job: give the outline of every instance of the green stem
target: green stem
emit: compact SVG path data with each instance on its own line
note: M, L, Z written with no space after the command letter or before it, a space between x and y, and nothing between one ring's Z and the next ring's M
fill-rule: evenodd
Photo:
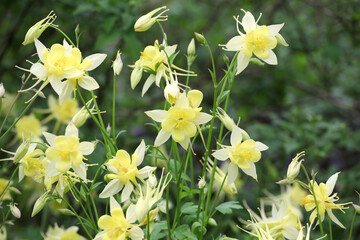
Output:
M112 119L112 128L113 142L116 143L115 126L115 105L116 89L116 76L114 73L113 86L113 98Z
M2 202L3 197L4 197L7 191L9 186L10 186L12 180L17 172L19 168L20 164L18 164L16 168L13 172L4 189L1 193L0 198L0 202Z
M355 220L357 212L356 213L356 209L355 211L352 219L352 221L349 234L349 239L347 240L351 240L352 236L352 233Z
M311 192L312 196L313 195L316 207L317 215L319 223L322 236L324 236L324 232L321 219L320 216L320 214L318 204L316 197L316 195L313 188L313 184L312 184L307 172L304 166L303 165L302 163L301 165L302 169L304 172L309 183L310 188Z
M329 230L330 240L333 240L332 231L331 219L328 217L329 226Z
M210 209L210 213L206 221L207 223L211 217L215 214L215 210L214 212L216 205L216 203L218 199L223 188L223 187L228 175L228 172L226 172L226 173L223 180L221 185L218 191L214 201L211 208Z
M75 47L77 46L72 42L72 40L66 35L68 34L65 34L62 30L55 26L55 25L52 24L49 26L60 32L70 43L72 45Z
M165 46L168 46L167 39L167 37L163 28L160 22L159 21L155 21L158 23L158 27L159 26L162 33L163 37L165 41Z

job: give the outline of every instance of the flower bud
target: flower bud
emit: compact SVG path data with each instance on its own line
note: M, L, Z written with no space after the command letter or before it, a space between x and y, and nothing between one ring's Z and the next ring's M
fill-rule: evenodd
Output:
M33 209L32 214L31 216L33 217L42 210L45 205L47 201L47 198L48 192L45 192L43 195L38 198L34 205Z
M25 45L29 44L33 42L34 42L34 38L39 38L43 32L48 27L55 21L56 17L55 13L52 11L51 11L46 18L45 18L38 22L30 28L27 32L24 40L22 44Z
M132 72L131 75L131 88L134 89L140 81L142 76L143 68L139 65L135 65L135 67Z
M302 161L304 161L305 160L300 160L299 162L299 159L305 155L305 154L304 150L303 152L297 154L295 158L293 158L291 163L289 164L287 172L287 180L294 180L297 176L299 173Z
M178 98L180 94L180 90L176 81L173 82L169 84L167 84L164 90L164 95L167 101L171 104L175 103Z
M152 27L153 24L157 21L165 21L167 20L167 16L163 16L161 15L170 10L165 8L167 7L165 6L158 8L142 16L136 21L134 26L134 30L138 32L142 32L147 30ZM162 9L166 9L157 15L158 16L153 17L153 15L160 11Z
M2 98L3 97L5 93L5 89L2 82L1 84L0 82L0 98Z
M9 205L10 209L11 212L14 217L19 218L21 217L21 213L20 210L15 206L18 204L14 203L12 203Z
M15 153L13 161L16 163L20 161L20 160L24 158L24 157L28 151L29 145L30 147L30 142L28 141L24 141L26 142L21 143L19 147L17 149Z
M120 75L120 71L121 72L123 67L123 63L121 57L121 52L119 51L118 50L116 58L113 63L112 68L113 66L114 75Z
M205 38L202 34L195 32L194 31L195 37L200 44L204 46L207 46L207 42Z
M236 125L233 119L227 115L227 114L222 108L218 107L216 111L216 117L219 118L219 119L229 131L232 131L234 126Z
M71 120L76 127L77 128L79 128L84 125L89 116L90 116L88 112L85 108L84 106L80 111L79 111L73 116L72 120Z
M204 178L200 177L198 183L198 188L201 189L205 187L206 186L206 182Z
M151 187L154 188L156 187L157 183L157 179L155 175L153 174L151 174L148 179L148 181Z
M286 47L289 46L288 44L282 36L281 34L278 34L274 37L276 38L278 43L281 45Z
M195 42L193 37L189 44L187 49L187 53L188 57L192 57L195 56Z
M211 226L217 226L217 223L215 219L214 218L210 218L208 222Z
M360 206L355 204L352 204L357 214L360 214Z

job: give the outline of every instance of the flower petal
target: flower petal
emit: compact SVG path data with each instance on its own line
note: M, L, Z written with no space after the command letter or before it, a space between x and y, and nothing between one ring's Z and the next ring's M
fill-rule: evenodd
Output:
M249 11L246 11L241 23L246 33L250 31L255 29L257 25L254 17Z
M91 66L87 69L85 70L90 71L98 67L105 59L107 55L106 54L96 53L97 54L93 54L85 58L84 60L88 59L91 60Z
M119 179L114 179L108 183L105 187L104 189L99 195L100 198L107 198L114 195L119 192L120 192L123 187L123 185L120 181Z
M94 151L95 145L94 143L85 141L80 143L79 144L79 152L80 150L83 155L89 155Z
M229 158L230 150L229 148L223 148L218 150L217 150L211 155L215 158L221 161L223 161Z
M224 50L231 51L237 51L241 50L242 46L244 42L244 36L234 36L236 37L231 38L225 46L227 48Z
M258 141L257 142L256 140L255 145L254 147L258 149L260 151L264 151L268 149L269 147L266 145Z
M48 75L48 79L52 87L57 94L60 95L63 90L64 86L64 84L65 83L61 82L61 78L59 78L53 75L49 76Z
M43 132L43 134L46 140L49 144L50 146L54 146L54 141L57 136L53 134L47 132Z
M208 122L212 119L212 115L208 114L209 113L199 112L196 117L192 122L196 125L199 125L204 124Z
M130 195L133 190L133 186L129 181L125 186L123 190L122 189L121 198L121 202L124 202L129 199Z
M269 57L265 59L261 59L265 62L270 65L277 65L278 63L277 58L275 54L272 50L269 50L268 53L269 53Z
M257 181L257 177L256 168L255 164L251 162L247 162L249 163L251 167L246 169L241 169L244 173L252 177Z
M142 140L138 147L136 149L134 153L138 155L138 158L136 162L136 166L140 165L142 162L143 161L146 149L146 146L144 140Z
M151 111L146 111L145 114L147 115L155 121L157 122L161 122L165 120L167 113L167 111L163 110L153 110Z
M65 131L65 136L68 137L72 135L76 135L74 136L78 137L78 130L75 125L71 122L70 122L66 128Z
M250 60L250 58L246 56L245 55L241 50L238 55L237 62L237 70L236 75L240 74L248 65Z
M88 75L85 75L78 79L78 83L80 87L89 91L94 90L99 88L99 85L95 79Z
M331 220L336 224L342 228L345 229L347 228L336 218L334 214L333 214L331 209L328 209L326 210Z
M239 143L242 141L242 133L239 127L235 126L234 126L232 131L230 141L232 146L234 147Z
M43 51L47 48L36 38L34 38L35 45L39 59L43 62L44 62L43 55Z
M82 163L78 166L74 166L74 164L72 167L75 172L82 180L86 181L87 174L86 170L86 166L84 162L80 162Z
M161 129L158 134L155 140L154 145L156 147L160 146L161 145L167 141L170 137L171 136L171 132L165 132L165 131Z
M134 227L129 230L129 236L131 240L140 240L144 239L144 233L141 229L140 227L136 226Z
M121 208L120 204L118 203L116 199L112 196L110 196L110 213L113 209L120 208Z
M144 180L144 179L148 178L151 173L156 169L156 167L146 166L144 167L138 171L137 177Z
M335 185L339 174L341 173L339 172L338 172L334 174L327 180L326 184L327 190L327 196L330 196L333 191Z
M64 86L60 94L59 95L59 103L62 104L65 99L69 99L70 98L72 94L75 89L75 86L68 80L64 82Z
M284 25L284 23L280 24L276 24L267 26L269 30L269 34L273 36L277 35L281 29Z
M38 79L43 80L47 77L47 70L45 66L40 63L36 63L32 65L30 69L30 72L38 78Z
M238 175L238 168L235 164L231 163L230 163L228 167L228 176L227 180L228 184L232 184L234 182Z
M144 95L148 90L150 87L155 81L155 75L152 74L151 73L145 82L143 86L142 92L142 96L144 96Z
M179 143L183 149L184 148L186 150L187 150L190 142L190 138L187 136L186 135L183 141Z

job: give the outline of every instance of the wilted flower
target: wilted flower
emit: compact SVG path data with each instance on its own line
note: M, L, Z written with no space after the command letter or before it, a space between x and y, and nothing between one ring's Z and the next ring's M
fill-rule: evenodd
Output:
M116 58L113 63L112 68L113 66L114 75L120 75L121 72L123 67L123 63L121 58L121 54L120 49L117 53Z
M156 168L154 167L147 166L139 170L137 168L143 161L146 149L145 142L142 140L140 144L132 155L131 157L125 150L118 150L116 154L115 158L109 160L107 164L108 169L111 173L106 175L106 178L111 180L105 187L103 191L99 195L100 198L107 198L114 195L122 190L121 201L123 202L129 199L130 195L134 188L133 184L138 185L136 178L140 179L142 181L148 177Z
M167 16L163 16L163 14L170 10L165 8L167 7L165 6L161 7L160 7L142 16L136 21L134 26L134 30L138 32L142 32L147 30L152 27L153 24L157 21L165 21L169 18ZM158 16L153 17L154 14L158 13L158 12L163 9L165 9L157 15Z
M38 39L43 32L55 21L56 17L55 13L52 11L51 11L46 18L43 19L38 22L30 28L27 32L24 40L22 44L25 45L29 44L33 42L34 42L34 38Z
M255 20L254 16L248 11L244 11L245 14L241 22L237 19L240 17L236 17L235 19L237 23L237 30L240 35L233 38L229 40L224 49L228 51L234 51L238 52L237 63L237 70L236 74L241 73L247 66L253 54L260 59L265 62L272 65L277 65L277 58L275 54L272 50L276 47L278 41L276 37L279 33L284 24L278 24L267 26L263 25L259 26ZM244 28L245 34L239 30L239 24Z
M79 229L77 226L72 226L68 228L59 227L56 223L54 226L55 227L49 227L44 237L44 240L83 240L87 239L83 237L77 233Z
M165 142L172 136L173 140L181 145L185 149L187 149L190 142L190 138L195 136L197 130L197 126L206 123L211 120L212 116L209 114L201 112L201 107L199 107L202 101L203 95L199 90L190 90L187 95L186 92L181 93L178 99L174 105L170 107L169 111L161 110L155 110L144 112L155 121L160 122L162 128L158 134L155 140L154 146L160 146Z
M47 171L51 170L59 173L63 173L67 171L71 168L83 179L86 179L86 167L83 161L85 155L89 155L93 152L95 145L91 142L79 142L78 130L71 121L65 131L65 135L58 136L48 133L43 133L46 139L50 146L45 153L47 159L51 161L51 162Z
M238 167L246 174L252 177L257 180L256 168L254 163L261 159L261 151L264 151L268 149L266 145L258 141L255 141L251 139L248 139L242 142L243 136L242 132L239 127L235 126L234 125L230 140L232 146L225 146L220 149L215 151L212 155L218 160L223 161L230 158L231 162L228 168L228 183L232 183L238 175Z
M345 229L345 228L332 212L333 209L337 209L342 211L344 213L343 209L346 209L345 205L351 204L352 203L335 204L334 202L340 200L336 193L332 194L335 185L340 171L334 174L327 180L326 184L322 183L318 184L316 181L312 180L309 184L309 186L312 185L314 192L310 195L308 195L303 199L301 204L304 205L306 211L313 211L310 216L310 222L312 223L317 216L317 210L314 195L316 196L317 205L320 217L320 221L323 221L325 217L325 211L327 212L331 220L339 226Z

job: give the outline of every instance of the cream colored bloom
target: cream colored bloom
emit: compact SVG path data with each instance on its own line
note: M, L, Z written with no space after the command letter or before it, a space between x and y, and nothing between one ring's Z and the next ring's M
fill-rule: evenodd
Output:
M333 209L338 209L344 213L343 209L346 209L345 205L352 204L350 203L336 204L335 202L339 200L337 193L332 194L334 188L340 171L334 174L327 180L326 184L322 183L319 184L313 180L309 183L313 186L314 194L315 194L319 212L320 217L320 221L323 221L325 217L325 212L327 212L331 220L339 226L345 229L345 228L332 212ZM312 195L308 195L303 199L301 204L304 205L306 211L313 211L310 216L310 222L312 223L317 216L317 212L315 200L313 194Z
M82 179L86 179L86 166L83 160L85 159L84 155L89 155L93 152L95 145L91 142L80 142L78 135L78 130L71 121L65 131L65 135L56 136L52 134L48 133L43 133L46 139L50 146L45 153L47 159L51 161L47 171L57 171L57 174L67 172L71 167Z
M46 120L50 120L50 118L54 118L60 122L64 124L68 124L74 115L79 111L78 102L75 98L65 99L61 104L59 100L60 99L55 99L54 95L50 95L48 99L48 103L51 114L51 117Z
M190 90L187 95L186 92L181 93L178 99L174 105L170 107L169 111L161 110L155 110L144 112L155 121L160 122L162 128L155 139L154 146L159 146L166 142L171 136L175 142L178 142L184 149L188 148L190 142L190 138L194 137L197 131L197 127L202 124L206 123L212 119L212 116L209 114L201 112L202 107L199 107L201 103L203 98L203 94L198 90Z
M236 36L229 40L224 49L228 51L234 51L239 52L237 59L237 70L236 74L241 73L248 65L250 60L253 55L265 62L271 65L277 65L277 58L275 54L272 49L276 48L278 41L276 37L284 24L278 24L266 26L264 25L259 26L255 20L254 16L248 11L243 11L246 13L240 22L236 16L237 28L239 35L240 36ZM244 28L245 34L239 30L239 24Z
M82 55L79 49L68 44L64 38L63 45L57 44L53 44L50 49L47 49L39 40L35 39L35 44L39 58L42 63L34 63L30 69L30 72L36 76L40 81L44 81L40 89L40 90L49 83L50 83L55 92L59 95L60 103L65 99L70 97L76 86L76 81L78 82L79 86L87 90L94 90L100 88L95 79L84 73L93 70L102 63L106 56L105 54L99 54L99 53L91 55L82 60ZM63 82L61 81L67 79Z
M51 11L46 18L43 19L38 22L30 28L27 32L24 40L22 44L25 45L29 44L34 42L34 39L38 39L45 30L55 21L56 17L55 13L52 11Z
M215 151L212 155L217 159L221 161L225 161L229 158L231 161L228 168L228 183L232 183L238 175L238 167L246 174L252 177L257 180L256 168L254 163L258 162L261 158L261 151L264 151L268 149L266 145L258 141L255 141L251 139L248 139L242 142L243 134L240 128L234 125L230 140L232 146L224 146L220 149Z
M38 140L45 128L42 127L40 122L35 116L31 114L32 115L25 116L20 119L15 125L17 136L19 139L32 140Z
M115 158L109 160L107 164L110 173L106 175L106 178L111 180L105 187L104 190L100 193L99 198L107 198L114 195L122 190L121 197L121 201L123 202L129 199L130 195L134 188L133 184L137 186L138 184L136 179L143 181L157 168L154 167L146 166L139 170L138 167L143 161L145 154L146 149L145 142L142 140L140 144L132 155L131 157L125 150L118 150L116 154Z
M164 6L156 9L142 16L136 21L134 26L134 30L138 32L142 32L147 30L152 27L153 24L157 21L165 21L169 18L167 16L163 16L163 14L170 10L165 8L167 7L165 6ZM160 11L160 10L164 9L166 10L161 11L157 16L153 17L153 15L154 15Z
M138 226L133 224L136 221L135 212L131 211L131 209L126 211L126 218L121 207L119 206L114 208L112 208L110 214L112 215L104 215L99 218L98 222L98 226L103 230L95 236L94 240L125 240L129 238L132 240L140 240L144 239L144 234L142 230Z
M68 228L59 227L56 223L54 226L55 227L49 227L44 237L44 240L83 240L87 239L83 237L77 233L79 229L77 226L72 226Z
M44 158L44 153L41 149L36 149L37 143L33 143L29 145L27 152L22 158L20 161L19 174L19 181L21 181L22 180L24 176L32 177L36 180L38 180L43 177L45 172L48 165L47 161Z

